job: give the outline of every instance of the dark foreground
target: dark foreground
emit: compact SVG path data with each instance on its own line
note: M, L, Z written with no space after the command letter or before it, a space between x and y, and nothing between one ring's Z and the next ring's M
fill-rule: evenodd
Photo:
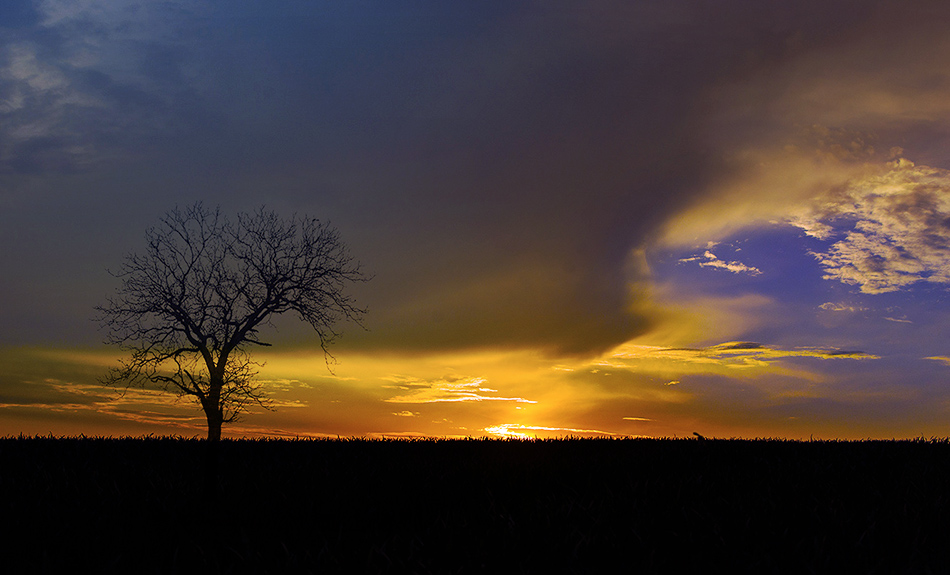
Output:
M810 442L714 440L408 441L224 441L220 446L215 483L203 441L167 439L34 439L0 439L0 486L2 490L0 555L4 572L201 573L649 573L730 571L757 573L939 573L950 571L950 445L947 441Z

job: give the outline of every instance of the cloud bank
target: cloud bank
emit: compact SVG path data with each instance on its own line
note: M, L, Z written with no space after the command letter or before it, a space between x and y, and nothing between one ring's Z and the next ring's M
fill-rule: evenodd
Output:
M110 279L101 270L115 263L163 211L198 198L248 210L260 204L331 218L377 279L359 294L371 311L371 331L348 334L341 346L406 352L500 346L539 349L552 354L593 355L650 330L658 317L637 299L646 277L629 268L630 252L651 245L661 227L733 174L732 154L759 132L740 139L746 124L733 116L746 102L723 99L730 87L780 71L791 75L819 52L847 50L839 30L876 23L886 11L843 11L838 3L784 2L766 7L751 1L712 7L693 3L590 3L582 13L568 2L520 2L462 7L432 1L403 6L385 2L328 5L112 0L107 2L19 1L20 17L5 21L0 50L0 113L6 129L0 134L0 176L7 206L2 240L16 251L0 261L14 279L2 290L16 295L55 280L29 262L58 260L75 266L80 288L69 291L55 317L38 304L29 312L43 316L26 340L5 334L7 343L43 342L53 333L90 340L76 328ZM53 210L57 222L44 242L36 241L30 229ZM754 273L736 262L707 259L703 265ZM760 93L752 117L782 93ZM65 239L79 227L90 230L79 244ZM711 142L709 132L731 118L730 126ZM0 320L22 323L23 314L8 310Z
M793 224L812 236L822 240L837 239L827 250L814 254L826 271L825 278L859 286L861 292L868 293L892 292L919 282L942 284L950 283L950 171L918 165L901 158L888 164L886 173L851 182L847 186L815 200L808 211L794 220Z

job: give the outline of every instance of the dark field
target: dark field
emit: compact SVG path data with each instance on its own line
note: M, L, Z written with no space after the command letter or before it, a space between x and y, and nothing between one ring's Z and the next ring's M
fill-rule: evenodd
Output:
M217 454L217 483L209 473L207 444L193 439L83 439L0 439L3 536L0 551L3 572L230 573L529 573L649 573L730 571L760 573L944 573L950 570L950 447L947 441L806 442L721 440L395 441L222 441Z

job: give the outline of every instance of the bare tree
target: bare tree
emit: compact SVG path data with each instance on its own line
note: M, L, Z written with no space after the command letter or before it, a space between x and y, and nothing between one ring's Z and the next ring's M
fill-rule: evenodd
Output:
M233 223L217 209L207 209L201 202L168 212L157 226L146 231L147 248L143 254L131 253L114 275L123 281L106 305L96 307L101 325L108 333L106 342L118 345L130 355L101 380L106 384L143 385L149 382L159 384L167 391L194 397L207 416L209 442L220 440L222 424L233 421L252 404L269 407L263 388L255 379L258 367L249 354L250 347L271 345L260 340L258 331L277 315L293 312L314 329L329 363L328 345L339 335L334 326L339 319L359 322L364 313L345 292L349 284L368 280L350 256L336 229L313 218L295 216L287 220L265 209L239 214Z

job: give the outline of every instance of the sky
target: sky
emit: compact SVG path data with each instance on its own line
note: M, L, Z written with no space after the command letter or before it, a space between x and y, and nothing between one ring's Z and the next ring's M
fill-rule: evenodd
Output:
M255 355L276 410L256 410L225 429L224 436L340 437L681 437L890 438L950 436L950 6L941 1L563 0L456 2L197 0L3 0L0 11L0 435L204 435L204 416L194 403L151 389L104 388L98 381L121 356L92 318L119 283L107 272L144 245L144 232L174 207L201 201L231 214L266 206L284 215L306 214L330 221L372 280L350 291L367 312L364 327L342 323L329 368L314 332L288 316L261 337L274 344Z

